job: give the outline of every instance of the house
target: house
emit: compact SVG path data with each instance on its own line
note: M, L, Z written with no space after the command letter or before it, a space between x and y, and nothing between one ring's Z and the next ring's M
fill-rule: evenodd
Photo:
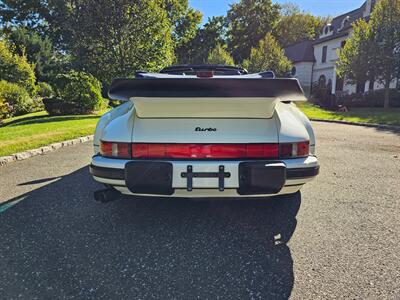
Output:
M352 33L352 24L357 20L361 18L368 19L377 0L367 0L360 8L341 15L334 18L331 23L326 25L317 39L313 41L306 41L285 47L285 55L293 62L293 75L298 78L306 94L310 95L312 84L322 79L331 87L332 93L337 95L345 93L364 92L373 89L379 89L384 87L376 82L361 82L356 85L346 84L343 79L337 76L336 67L336 63L338 59L338 50L344 46L347 40ZM391 88L396 88L397 80L391 83Z

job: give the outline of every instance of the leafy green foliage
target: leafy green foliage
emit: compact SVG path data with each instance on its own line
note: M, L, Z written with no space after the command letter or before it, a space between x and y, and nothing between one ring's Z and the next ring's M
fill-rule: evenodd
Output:
M0 122L4 119L9 117L10 115L10 110L11 110L9 105L1 96L0 99Z
M45 108L51 115L80 114L86 114L98 110L103 109L105 105L104 100L101 95L101 85L99 81L91 75L83 72L70 71L69 73L57 76L55 90L56 98L48 98L44 99Z
M21 56L26 55L29 62L33 63L35 74L38 80L45 81L49 81L59 73L62 71L63 64L63 60L61 56L54 48L51 41L48 37L42 37L37 33L25 27L19 26L11 29L7 37L9 41L14 47L14 51Z
M34 102L25 88L15 83L4 81L6 80L0 80L0 98L2 101L8 108L8 112L11 116L25 114L34 111L35 104Z
M331 106L330 99L331 101L332 91L332 84L327 82L326 83L326 78L325 76L321 76L318 81L313 83L312 90L312 94L313 102L316 102L320 105L324 107L329 107Z
M213 49L210 53L208 57L207 63L212 64L219 64L223 65L234 66L235 64L233 59L224 47L220 45L217 45L217 47Z
M323 28L329 21L329 19L315 16L309 13L302 12L298 6L290 3L287 3L282 6L280 19L276 27L274 34L282 47L285 47L291 44L297 43L302 41L315 39L319 34Z
M229 26L228 35L228 47L236 63L240 63L249 57L252 48L257 47L260 40L264 38L267 33L273 32L278 22L279 18L280 6L276 4L273 4L271 0L242 0L238 3L232 4L227 16Z
M87 71L105 83L110 83L113 78L123 76L133 76L135 70L148 70L155 71L171 63L173 59L173 42L171 36L171 25L166 12L159 5L157 1L145 0L141 1L125 0L121 1L113 0L79 0L78 9L73 10L65 25L69 27L72 33L72 39L70 45L74 64L77 69Z
M34 95L36 92L36 87L35 83L36 79L33 69L32 65L28 63L26 56L12 53L5 41L0 41L0 80L3 80L18 84L24 87L28 91L30 95Z
M172 38L174 42L175 47L179 47L193 39L197 33L198 27L202 20L202 16L201 12L189 7L188 0L165 0L160 2L163 3L163 7L167 12L169 20L173 27L172 34Z
M207 23L202 28L198 29L196 34L194 38L187 42L177 47L175 51L176 59L178 63L185 64L191 63L194 64L199 64L206 63L210 52L218 46L216 45L225 45L226 43L225 39L226 31L226 18L222 16L209 18Z
M362 21L357 21L353 27L354 34L347 42L343 50L339 52L339 58L338 67L339 75L344 76L350 81L355 82L362 82L368 79L375 79L385 86L385 96L384 107L388 108L390 104L390 83L396 78L400 76L400 1L396 0L381 0L376 5L371 15L369 23Z
M355 93L347 95L346 94L342 96L338 99L338 102L343 103L346 107L351 108L380 107L384 107L385 92L384 88L379 90L375 90L364 93ZM390 89L389 95L390 103L390 107L400 107L400 91L396 89Z
M37 86L38 86L38 96L42 97L43 98L49 98L53 96L54 94L54 92L52 88L48 83L44 82L39 82Z
M345 78L348 83L355 84L358 82L364 82L369 79L374 77L374 69L370 68L370 64L372 63L373 55L372 57L373 43L372 36L369 24L364 20L363 19L356 21L353 25L353 34L350 39L348 39L344 47L338 51L339 60L337 64L337 72L339 77Z
M275 72L276 76L281 77L285 77L289 75L292 67L291 63L284 54L283 50L275 39L271 33L267 33L265 37L261 40L260 40L257 48L252 48L251 51L250 57L243 62L243 66L251 72L257 72L270 70Z
M390 95L389 89L391 81L400 76L400 1L396 0L381 0L376 5L374 10L371 15L370 24L373 43L370 68L373 69L377 80L385 86L385 108L389 108Z

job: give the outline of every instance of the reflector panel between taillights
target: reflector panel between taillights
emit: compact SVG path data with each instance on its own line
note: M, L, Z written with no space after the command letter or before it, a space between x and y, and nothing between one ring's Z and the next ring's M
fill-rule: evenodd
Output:
M268 144L176 144L144 143L129 143L109 142L101 141L100 154L105 157L128 159L132 158L137 159L272 159L305 157L309 155L309 141L296 143Z
M132 158L147 158L192 159L226 159L269 158L278 158L278 153L279 151L278 144L142 144L132 144Z

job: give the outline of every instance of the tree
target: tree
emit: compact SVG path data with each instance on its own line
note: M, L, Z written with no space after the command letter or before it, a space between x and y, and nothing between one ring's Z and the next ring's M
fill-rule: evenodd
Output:
M385 86L385 94L384 107L388 109L390 98L390 84L392 81L400 76L400 0L381 0L376 5L371 15L370 24L373 43L371 59L370 68L375 74L378 81Z
M212 50L209 55L207 61L207 63L212 64L219 64L223 65L234 66L234 61L233 59L223 46L219 45L217 45L217 47Z
M0 22L4 24L3 29L8 32L9 27L18 26L22 26L43 36L45 35L51 39L58 49L62 49L70 38L69 32L69 28L63 26L64 22L69 16L69 12L76 4L74 0L49 0L45 1L37 0L2 0L0 3Z
M58 73L62 72L63 66L63 60L60 54L54 48L51 41L48 37L43 37L34 31L30 30L25 27L19 26L11 29L7 37L9 41L14 47L16 53L21 56L26 54L28 61L34 64L35 75L39 81L51 81Z
M353 35L347 42L343 50L339 52L338 72L341 77L345 76L350 83L363 82L366 80L376 80L384 86L385 92L384 107L388 109L390 102L390 83L400 76L400 0L381 0L376 5L371 15L369 23L361 20L355 23L353 27Z
M235 62L240 63L245 59L249 57L252 48L257 47L258 43L265 35L265 34L274 30L279 19L279 14L280 6L277 4L273 4L271 0L242 0L238 3L232 4L228 12L227 16L229 28L228 31L228 48L234 58Z
M252 48L251 53L249 59L244 60L243 66L251 72L257 72L270 70L275 72L276 76L281 77L285 77L289 75L292 68L291 63L285 55L283 50L278 43L271 33L267 33L265 37L261 40L260 40L257 48Z
M285 47L291 44L297 43L302 41L315 39L321 31L325 25L329 22L329 19L315 16L301 11L298 6L294 4L289 3L282 6L280 19L276 27L274 34L281 46Z
M23 87L28 91L31 96L36 94L36 78L33 70L33 66L29 63L25 55L14 54L11 50L6 42L0 40L0 80L5 80L5 81L17 84Z
M365 20L361 19L353 23L353 32L350 38L346 42L345 46L341 49L338 52L339 59L337 63L337 72L338 76L345 79L349 84L355 84L369 80L374 81L375 75L375 69L370 67L373 62L373 55L372 51L374 47L374 42L372 37L370 25Z
M172 32L172 39L173 39L175 48L179 47L184 44L191 40L196 36L199 24L201 23L202 17L201 12L189 7L188 0L164 0L164 7L167 11L168 17L173 27Z
M216 45L225 45L226 43L225 39L226 33L226 18L222 16L215 17L209 18L207 23L203 27L198 29L196 34L194 38L183 44L178 47L175 51L176 59L178 63L185 64L185 63L200 64L205 63L207 60L210 52L218 46Z
M34 31L51 38L54 43L60 48L66 47L73 37L70 29L66 25L66 21L73 16L73 11L78 10L83 1L67 0L49 0L45 1L39 0L2 0L0 3L0 21L6 28L10 24L14 26L19 25L27 27L30 31ZM167 13L167 17L170 22L170 28L172 32L172 38L177 45L182 41L193 38L200 22L202 16L200 12L189 7L188 0L153 0L152 2ZM138 4L143 1L139 1L131 0L131 4ZM110 8L106 6L102 9L106 10ZM122 1L120 5L124 5L124 1Z
M146 0L141 1L127 0L77 0L78 4L73 9L65 25L69 27L72 33L72 38L69 45L75 68L92 74L104 83L109 83L113 78L123 76L134 76L134 71L140 69L156 71L171 63L173 59L173 42L171 36L171 25L166 12L156 1Z

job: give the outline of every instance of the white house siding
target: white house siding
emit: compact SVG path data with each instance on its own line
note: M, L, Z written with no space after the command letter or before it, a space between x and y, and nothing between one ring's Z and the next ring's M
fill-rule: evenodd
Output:
M316 61L314 68L313 77L312 81L317 82L321 75L325 75L327 82L330 80L332 81L332 93L335 93L336 81L337 78L336 73L336 68L335 66L338 59L337 51L341 48L342 42L347 39L347 36L344 36L318 44L314 45L314 54ZM327 46L327 56L325 64L322 61L323 46Z
M349 84L345 84L343 90L345 93L349 94L356 93L356 85ZM397 79L396 79L392 81L390 85L390 88L394 89L399 88L399 84ZM384 85L379 83L380 82L375 82L374 85L373 89L376 90L384 89ZM365 84L364 91L365 92L367 92L369 89L369 82L368 80Z
M310 95L311 87L311 76L314 62L299 62L293 64L296 69L296 72L294 77L298 79L306 95L308 96Z

